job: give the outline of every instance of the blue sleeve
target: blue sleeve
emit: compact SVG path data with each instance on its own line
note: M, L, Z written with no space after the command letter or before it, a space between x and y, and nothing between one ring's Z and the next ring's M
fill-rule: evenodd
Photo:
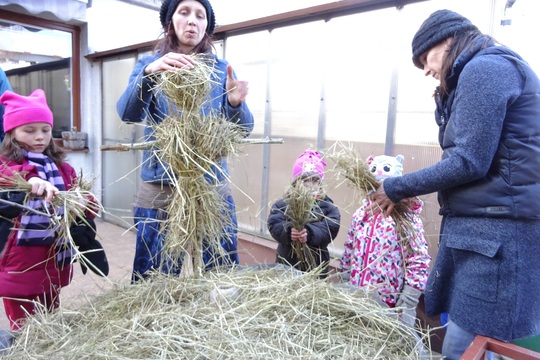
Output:
M154 83L144 73L145 67L157 57L153 56L148 56L140 59L134 68L130 76L128 84L125 90L119 99L116 106L118 114L122 121L130 123L138 123L143 121L148 113L148 111L153 95L152 88Z
M0 70L0 95L4 93L7 90L13 91L12 90L11 84L10 84L6 74L5 73L1 68ZM3 118L4 110L4 106L0 105L0 141L2 141L4 137L3 122L1 119Z
M221 89L216 89L213 91L220 91L221 102L221 106L224 116L230 121L242 126L246 137L250 135L254 126L254 118L245 100L237 107L233 107L228 103L226 89L227 70L226 70L228 63L225 59L218 59L217 68L218 70L217 75L219 78L219 82L221 85ZM236 75L233 71L234 78L237 79ZM217 94L212 94L213 99Z
M241 125L244 130L244 133L246 137L250 135L254 127L254 119L252 114L248 107L248 106L245 100L239 106L235 108L230 105L227 100L226 105L226 117L231 121L233 121L239 125Z
M455 132L455 147L449 156L429 167L398 177L389 178L384 180L384 188L386 193L392 201L397 202L405 198L427 194L457 186L474 181L483 177L488 173L499 144L508 106L518 97L522 90L523 84L523 79L515 65L503 57L489 56L483 56L469 62L462 71L457 85L456 94L449 121L453 123L453 128Z

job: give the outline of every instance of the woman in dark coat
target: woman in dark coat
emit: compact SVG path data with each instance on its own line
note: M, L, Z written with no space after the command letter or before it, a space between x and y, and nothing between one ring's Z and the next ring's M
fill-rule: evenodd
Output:
M439 127L439 140L443 153L441 161L427 168L398 177L385 179L372 198L387 213L402 199L438 191L442 219L439 250L425 290L426 311L429 316L450 313L442 354L448 359L459 359L477 334L505 341L510 341L540 334L540 240L540 80L528 64L515 52L495 42L493 38L483 34L467 18L448 10L438 10L421 25L412 42L413 64L441 82L435 93L436 105L436 121Z

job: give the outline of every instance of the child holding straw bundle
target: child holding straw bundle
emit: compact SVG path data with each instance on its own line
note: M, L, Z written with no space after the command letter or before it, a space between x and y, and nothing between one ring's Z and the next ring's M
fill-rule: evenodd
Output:
M407 215L411 226L404 226L400 229L392 217L374 213L370 210L371 202L369 198L365 198L352 217L347 239L344 245L345 249L340 264L340 273L344 279L354 285L378 291L382 302L391 307L403 307L403 313L400 318L406 323L413 326L416 316L416 308L420 294L423 292L427 279L430 260L427 243L424 237L423 225L420 215L422 208L422 201L416 197L408 200L407 204L410 210ZM391 156L381 155L376 157L370 156L366 162L370 172L380 181L388 177L401 176L403 168L403 155Z
M38 89L28 96L22 96L7 90L0 98L0 103L6 106L3 121L5 136L0 149L0 168L2 191L2 200L11 201L11 206L4 201L0 209L0 238L5 241L0 248L0 295L3 299L5 311L13 331L19 329L27 315L34 313L39 306L48 311L58 308L60 290L69 284L73 275L71 260L74 251L67 237L59 236L59 225L56 219L63 218L67 210L63 207L53 208L50 202L62 192L71 189L77 178L75 171L64 159L66 154L52 142L53 115L47 104L44 90ZM17 178L30 189L21 190L17 188ZM91 218L95 215L88 210L84 216Z
M193 102L181 109L181 103L175 108L164 94L154 90L161 74L179 69L196 71L195 60L196 55L205 55L210 65L214 67L210 94L204 99L204 103L200 112L206 115L217 114L242 127L245 136L249 135L253 128L253 117L245 101L248 90L247 82L237 80L232 68L225 60L217 58L212 52L212 36L215 26L215 16L209 0L164 0L160 10L160 20L165 34L157 46L157 52L153 55L141 58L136 65L130 77L128 86L117 103L117 110L122 120L129 123L140 123L146 120L145 137L148 142L155 139L154 127L172 113L188 112L194 109L198 112L200 104ZM134 219L137 230L136 250L132 278L133 282L147 277L149 271L156 270L167 272L178 272L179 268L172 268L164 265L162 259L165 237L164 224L169 215L166 210L173 197L174 187L169 171L169 165L156 155L155 149L144 150L141 174L142 182L135 204ZM207 181L218 187L221 200L224 204L230 220L225 234L216 234L225 254L216 258L209 247L203 250L203 257L208 269L216 264L239 264L237 249L237 226L234 202L228 182L228 170L226 158L222 157L212 165L211 175L206 176Z
M340 212L331 199L323 193L322 181L324 177L324 169L325 163L318 152L308 149L298 157L294 164L292 173L293 181L283 198L278 200L272 205L271 210L267 223L270 234L278 242L276 262L289 265L303 271L310 271L320 267L321 275L326 276L330 259L328 245L338 235L340 224Z

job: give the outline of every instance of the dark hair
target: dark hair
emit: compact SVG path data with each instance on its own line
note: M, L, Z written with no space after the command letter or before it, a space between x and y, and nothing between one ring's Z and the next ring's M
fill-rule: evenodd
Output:
M171 51L178 52L180 45L178 42L178 39L171 21L167 26L167 30L163 32L163 36L156 45L155 50L159 51L163 55L164 55ZM204 36L200 43L195 46L192 53L211 53L214 46L213 42L213 38L205 32Z
M14 138L11 131L7 131L5 135L4 139L0 147L0 154L8 159L8 160L17 162L18 163L22 163L24 156L23 150L24 146L18 141ZM60 147L55 144L52 138L50 142L46 148L43 153L52 160L55 164L60 165L65 161L66 155L64 151Z
M440 77L440 83L439 90L442 96L448 95L450 91L447 81L447 77L451 70L458 56L465 50L471 50L479 44L480 44L480 50L486 48L496 43L495 39L488 35L483 34L478 30L470 30L470 31L459 33L455 35L447 51L448 53L442 65Z

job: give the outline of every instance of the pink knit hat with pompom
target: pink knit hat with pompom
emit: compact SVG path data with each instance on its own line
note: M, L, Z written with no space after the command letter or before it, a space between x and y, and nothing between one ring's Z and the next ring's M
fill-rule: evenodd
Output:
M296 180L299 176L305 177L317 175L322 179L324 176L324 168L326 164L322 159L321 155L316 151L308 149L301 154L296 160L294 164L292 174L293 180Z
M7 132L17 127L31 123L35 123L40 122L47 123L53 126L53 114L47 104L45 94L42 89L36 89L33 93L28 96L23 96L7 90L0 97L0 103L4 105L5 109L3 117L4 132Z

